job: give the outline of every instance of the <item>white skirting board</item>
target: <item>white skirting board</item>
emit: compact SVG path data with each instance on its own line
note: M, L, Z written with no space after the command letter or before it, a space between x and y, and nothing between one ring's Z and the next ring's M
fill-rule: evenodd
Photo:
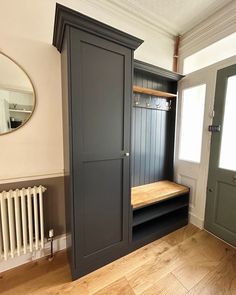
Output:
M47 242L44 249L42 250L36 251L32 253L28 253L24 255L22 255L6 261L4 260L0 260L0 273L11 269L24 264L41 258L50 255L50 244L51 243ZM53 242L53 247L54 253L64 249L66 249L66 235L61 235L63 236L56 237L54 241Z
M204 221L205 220L201 219L192 213L189 213L189 222L199 228L202 229L204 228Z

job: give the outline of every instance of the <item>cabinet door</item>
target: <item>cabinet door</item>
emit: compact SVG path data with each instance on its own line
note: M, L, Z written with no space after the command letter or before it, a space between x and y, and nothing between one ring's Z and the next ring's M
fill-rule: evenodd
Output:
M76 29L70 28L71 52L71 84L72 112L73 178L74 212L74 235L75 259L74 263L75 271L74 278L83 275L125 254L128 247L128 224L130 205L129 153L130 145L130 117L132 66L132 50L96 36Z

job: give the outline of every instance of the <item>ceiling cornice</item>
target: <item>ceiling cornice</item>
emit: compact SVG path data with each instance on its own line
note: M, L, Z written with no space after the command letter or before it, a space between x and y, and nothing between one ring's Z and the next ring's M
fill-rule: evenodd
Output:
M150 14L150 20L147 20L147 17L143 17L143 11L141 7L137 7L129 3L125 4L114 0L101 0L99 1L95 0L90 0L89 2L96 7L96 6L101 8L104 10L108 11L113 14L115 14L114 13L123 17L124 15L127 16L127 19L132 19L132 20L142 24L150 29L150 30L155 31L169 38L174 40L174 39L176 35L176 31L165 23L166 24L162 24L161 21L159 23L159 16L158 18L158 22L154 21L154 16ZM146 16L146 11L145 14Z
M232 1L227 5L223 8L219 10L212 15L207 19L183 35L181 39L180 51L180 55L189 55L195 52L200 50L205 47L229 35L235 31L236 25L236 1Z
M200 15L196 15L191 21L191 26L189 23L189 25L187 24L188 29L183 32L181 32L181 35L187 35L189 31L190 32L194 30L201 25L206 22L213 17L218 13L222 13L220 12L226 9L225 8L233 2L232 0L231 1L227 3L223 3L223 1L221 0L215 0L215 2L211 4L211 11L210 15L208 15L204 14L204 12L199 16Z
M171 38L178 35L182 35L186 32L190 30L194 27L198 26L199 23L204 22L207 16L203 17L199 16L195 18L195 22L189 25L190 27L186 30L182 31L176 28L176 26L171 24L171 22L161 15L157 15L152 11L145 9L145 4L141 4L137 1L133 3L132 1L103 0L90 0L93 4L101 7L106 10L110 10L110 12L120 14L124 16L125 15L130 18L138 22L143 24L153 30L157 31L162 34ZM222 0L216 0L211 6L213 14L222 9L223 9L224 5L222 4ZM231 1L234 2L235 0Z
M174 27L174 26L169 25L171 24L165 20L165 18L158 15L158 18L153 12L146 10L145 11L145 18L144 15L144 11L143 6L142 6L137 2L136 1L135 5L131 2L127 2L127 4L123 2L115 0L106 0L113 4L114 6L122 8L124 11L128 11L130 14L135 15L138 20L142 19L144 21L150 25L157 27L159 30L165 33L175 36L179 33L178 32ZM159 20L157 22L156 18L157 19Z

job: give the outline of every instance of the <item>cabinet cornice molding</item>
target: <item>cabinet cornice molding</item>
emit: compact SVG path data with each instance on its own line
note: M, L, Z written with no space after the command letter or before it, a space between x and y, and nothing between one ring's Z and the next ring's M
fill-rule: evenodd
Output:
M137 70L138 70L152 74L163 77L170 80L177 81L181 80L184 76L179 73L178 73L171 71L165 69L148 63L138 60L134 60L134 69Z
M143 42L143 40L123 32L110 26L96 20L78 12L62 5L57 3L56 5L55 20L54 24L53 45L57 48L60 53L61 51L63 38L66 26L73 27L96 35L124 46L134 50L140 46Z

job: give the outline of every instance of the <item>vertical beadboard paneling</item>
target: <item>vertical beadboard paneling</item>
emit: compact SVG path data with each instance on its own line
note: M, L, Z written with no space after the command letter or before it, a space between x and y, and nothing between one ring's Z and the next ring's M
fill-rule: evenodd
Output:
M145 171L146 153L146 139L145 141L146 133L146 121L147 113L146 109L142 109L141 107L141 128L140 132L141 132L140 136L142 140L141 139L140 157L140 183L145 183Z
M161 159L160 152L159 152L161 148L161 137L162 119L162 113L164 113L160 111L156 111L157 113L157 120L155 128L156 128L156 146L155 163L155 179L160 179L162 174L161 171Z
M151 138L151 115L150 110L146 109L146 123L145 140L145 151L146 155L145 162L145 172L144 170L145 176L145 182L143 183L149 183L150 181L150 156ZM133 172L136 173L140 173L137 171Z
M135 107L132 108L132 132L131 147L132 175L131 173L132 186L136 186L153 182L163 179L171 179L173 172L173 166L172 162L173 158L174 142L173 143L174 133L174 127L173 123L175 116L175 108L169 112L151 109ZM134 79L134 84L145 87L160 89L164 91L174 91L169 89L170 85L165 80L161 78L157 80L156 77L139 72L135 72ZM145 97L148 103L148 98L146 95Z
M150 137L150 165L149 170L150 168L150 174L149 172L150 177L149 181L152 182L156 181L155 180L155 158L156 140L156 131L155 127L156 119L156 115L157 111L155 110L151 110L151 120Z
M140 164L141 152L140 150L142 137L141 139L141 108L136 108L135 117L134 136L134 145L135 149L134 158L134 167L135 171L140 171ZM134 173L134 184L137 185L140 183L140 173Z
M166 138L167 134L166 125L166 112L162 112L161 116L161 120L160 137L160 147L159 151L160 155L160 169L161 175L165 174L165 164L166 156L165 158L166 152Z

